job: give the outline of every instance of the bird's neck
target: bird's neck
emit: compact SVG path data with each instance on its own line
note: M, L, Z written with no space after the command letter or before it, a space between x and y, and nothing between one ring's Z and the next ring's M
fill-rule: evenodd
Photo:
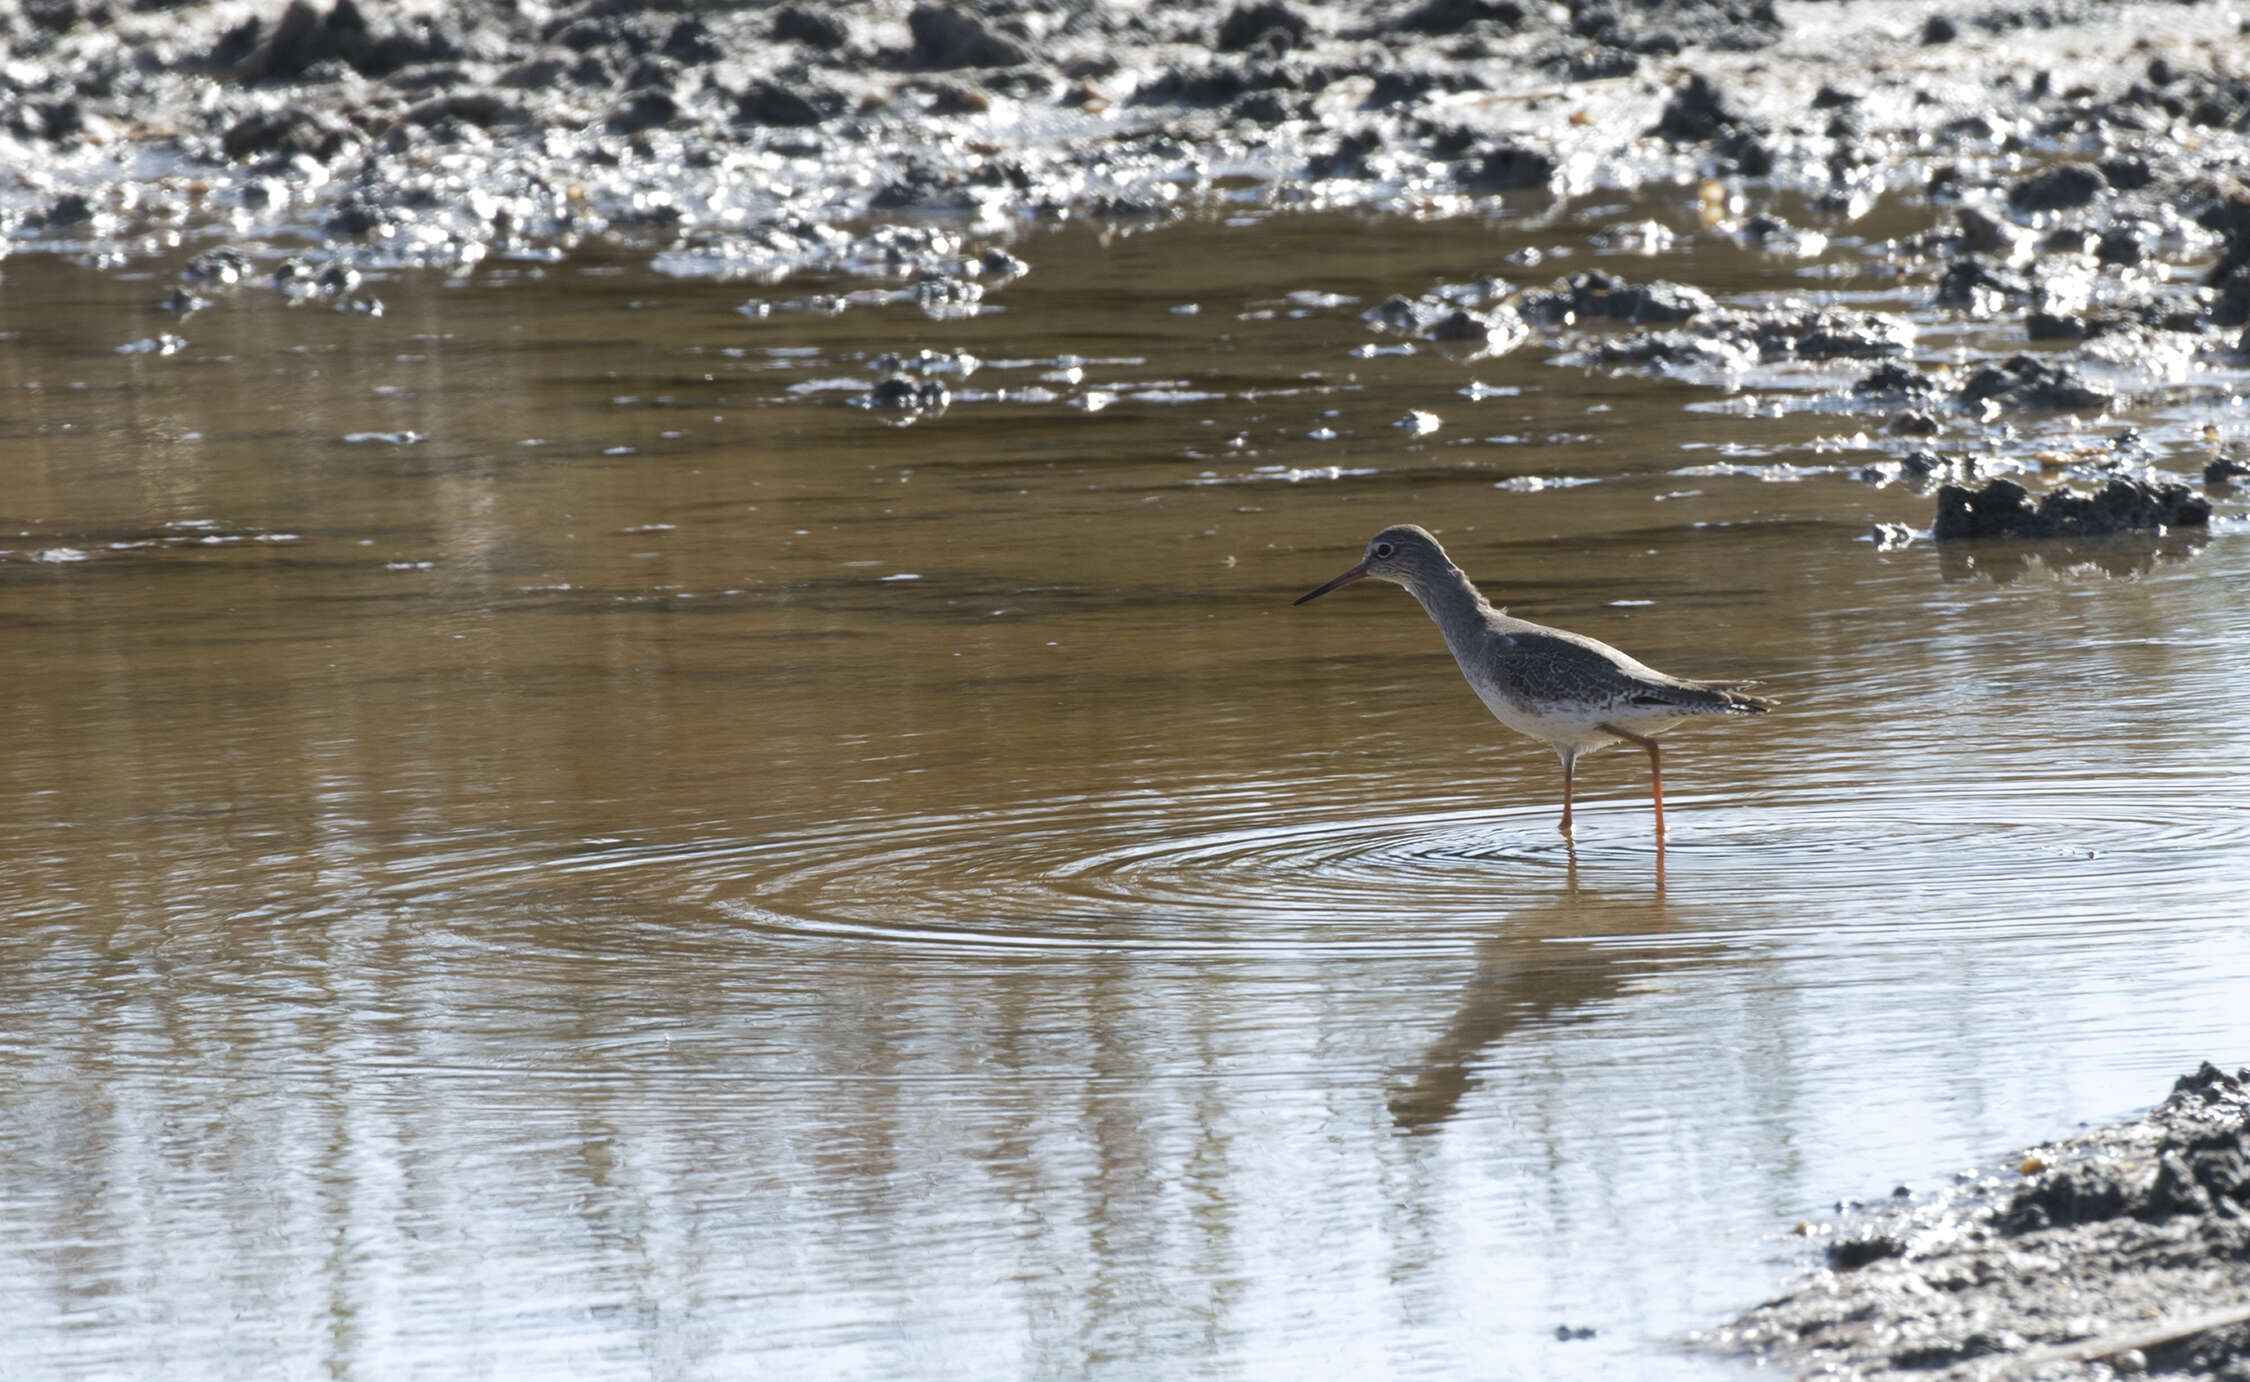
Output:
M1456 633L1481 627L1484 615L1492 610L1490 604L1461 569L1450 565L1435 576L1415 583L1408 588L1430 616L1450 638Z

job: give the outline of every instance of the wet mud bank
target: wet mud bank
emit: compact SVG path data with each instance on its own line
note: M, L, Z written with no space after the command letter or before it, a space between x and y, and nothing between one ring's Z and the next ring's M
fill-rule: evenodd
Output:
M1825 1266L1799 1286L1697 1341L1700 1347L1749 1355L1780 1375L1870 1378L2095 1379L2141 1375L2219 1378L2250 1377L2250 1069L2230 1075L2207 1063L2146 1116L2030 1149L2013 1166L1929 1197L1844 1221L1825 1248Z
M1874 6L1737 0L1527 5L1511 0L1264 0L1231 6L988 0L976 4L696 5L610 1L449 5L48 0L0 16L12 82L0 105L9 172L0 188L0 229L14 245L113 254L161 252L187 232L297 241L328 255L441 265L613 238L675 252L679 270L767 279L807 267L958 269L928 238L896 231L866 244L868 222L993 233L1054 217L1156 222L1200 209L1370 206L1434 216L1523 209L1656 182L1681 187L1695 220L1782 257L1812 253L1888 194L1928 201L1933 231L1895 248L1896 258L1929 260L1936 302L1975 317L2020 313L2029 338L2066 343L2250 322L2250 214L2237 199L2250 85L2230 73L2237 21L2215 4ZM2202 258L2210 295L2161 293L2170 275L2123 271ZM1796 192L1801 224L1757 203ZM2047 407L2094 402L2045 390ZM1642 227L1665 240L1693 226Z
M2099 494L2117 476L2155 485L2245 473L2225 412L2238 401L2250 316L2250 83L2235 74L2240 18L2219 4L1873 4L1467 0L1262 0L1225 6L1021 0L754 5L656 3L363 5L356 0L45 0L0 14L10 85L0 96L0 252L58 254L103 267L185 263L165 306L183 318L231 296L376 315L386 274L559 260L592 247L642 254L663 275L747 285L741 319L754 325L903 307L942 322L1004 309L1009 285L1038 270L1034 231L1073 220L1147 231L1186 217L1254 227L1279 215L1343 210L1548 227L1558 251L1614 256L1626 273L1499 259L1472 283L1403 283L1367 326L1455 356L1538 350L1556 364L1766 395L1746 418L1810 409L1846 418L1869 481L1917 490L2022 475ZM1695 282L1703 252L1757 256L1788 291L1715 294ZM885 420L941 411L924 380L901 374L860 401ZM2118 493L2054 530L2192 512L2185 502L2121 505ZM2160 409L2170 431L2142 433L2113 420ZM2034 517L1970 527L2021 534L2045 530Z

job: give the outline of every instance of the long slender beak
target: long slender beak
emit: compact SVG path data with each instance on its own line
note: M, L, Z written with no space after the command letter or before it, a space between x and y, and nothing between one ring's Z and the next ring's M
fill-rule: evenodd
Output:
M1368 574L1364 561L1345 571L1333 579L1297 598L1291 604L1301 605L1337 589L1366 578Z

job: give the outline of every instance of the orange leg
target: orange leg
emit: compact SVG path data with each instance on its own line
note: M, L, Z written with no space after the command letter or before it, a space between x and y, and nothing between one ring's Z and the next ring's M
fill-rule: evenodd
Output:
M1558 829L1568 837L1572 830L1572 803L1574 754L1560 754L1564 776L1564 799L1562 815Z
M1664 835L1664 823L1660 755L1659 746L1654 738L1635 734L1605 723L1598 727L1605 732L1642 747L1647 751L1651 764L1656 837L1661 841Z

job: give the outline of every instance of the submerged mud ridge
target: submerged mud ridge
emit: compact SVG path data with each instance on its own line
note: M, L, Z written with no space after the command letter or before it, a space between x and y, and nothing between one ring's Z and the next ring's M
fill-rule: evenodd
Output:
M2207 1063L2144 1118L2031 1149L2011 1174L1981 1178L1930 1203L1883 1211L1852 1225L1825 1250L1826 1270L1699 1341L1703 1346L1748 1353L1782 1374L1867 1378L2090 1379L2144 1374L2226 1378L2250 1378L2250 1069L2229 1075Z
M2239 20L2223 5L2194 3L1845 5L1764 0L1237 0L1237 4L1002 0L680 6L676 0L373 5L350 0L44 0L0 12L0 251L46 251L109 267L194 255L165 307L184 318L233 293L374 315L383 272L561 258L592 244L637 249L662 273L756 285L739 310L753 324L901 305L943 322L992 311L1035 265L1025 232L1070 219L1152 230L1183 216L1250 220L1343 207L1551 227L1554 250L1663 260L1666 276L1541 271L1536 250L1471 284L1404 284L1370 325L1460 359L1537 347L1560 365L1665 377L1725 392L1767 389L1760 417L1809 408L1851 418L1856 448L1896 456L1861 472L1872 484L2050 469L2098 488L2125 470L2139 480L2231 405L2250 357L2250 81L2235 75ZM1805 291L1718 297L1692 280L1698 252L1754 254ZM2184 399L2147 451L2054 445L2121 412ZM940 417L948 399L900 375L851 400L892 424ZM1625 223L1617 196L1653 188L1662 216ZM2193 465L2229 465L2220 435Z

